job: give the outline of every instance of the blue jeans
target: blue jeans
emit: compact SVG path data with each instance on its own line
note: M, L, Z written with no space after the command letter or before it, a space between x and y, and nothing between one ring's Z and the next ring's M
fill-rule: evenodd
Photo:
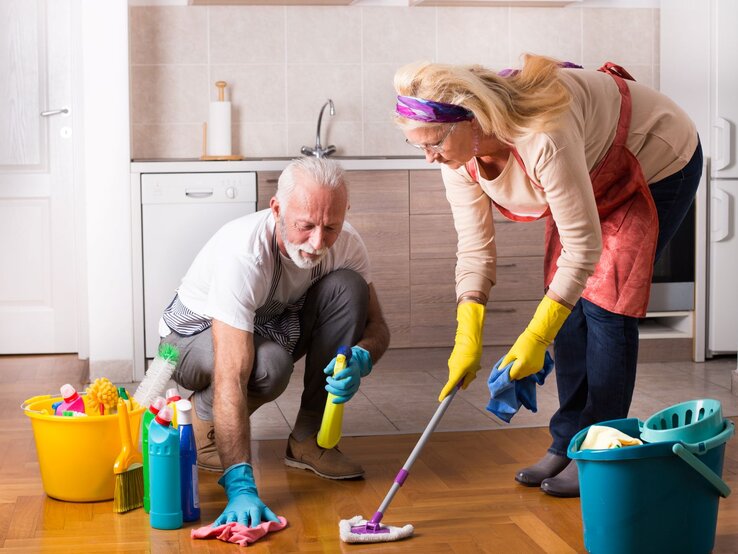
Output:
M549 428L553 440L548 452L565 456L570 441L579 430L599 422L627 417L635 384L638 353L638 319L613 313L583 299L579 299L554 341L554 358L560 407L550 420ZM655 260L659 257L678 229L693 202L700 179L702 167L702 151L700 144L688 164L680 171L649 186L655 202L659 220L659 231Z

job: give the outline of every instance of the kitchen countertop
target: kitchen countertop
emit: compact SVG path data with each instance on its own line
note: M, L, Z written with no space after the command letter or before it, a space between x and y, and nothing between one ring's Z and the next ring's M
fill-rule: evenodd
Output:
M264 157L262 158L248 158L238 161L203 161L195 158L187 159L136 159L131 162L131 173L198 172L282 171L294 157ZM427 170L440 169L440 166L427 163L424 157L378 156L331 156L330 159L336 160L347 170Z

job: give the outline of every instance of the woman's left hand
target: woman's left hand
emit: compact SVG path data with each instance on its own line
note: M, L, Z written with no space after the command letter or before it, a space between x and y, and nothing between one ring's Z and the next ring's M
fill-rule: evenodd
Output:
M570 309L545 295L527 328L522 333L502 360L500 365L502 368L513 361L513 365L510 371L510 378L515 381L536 373L543 368L546 349L553 340L571 311Z

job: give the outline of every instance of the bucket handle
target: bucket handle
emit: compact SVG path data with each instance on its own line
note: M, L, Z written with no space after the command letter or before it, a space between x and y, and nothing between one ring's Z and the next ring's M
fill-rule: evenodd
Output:
M690 452L680 443L675 443L672 448L674 453L689 465L710 483L718 491L721 496L725 498L729 496L731 492L730 487L721 479L707 466L694 455Z
M20 408L25 411L36 413L44 415L48 415L48 410L31 410L29 407L30 404L43 400L46 400L52 398L52 395L38 395L25 400L21 403Z

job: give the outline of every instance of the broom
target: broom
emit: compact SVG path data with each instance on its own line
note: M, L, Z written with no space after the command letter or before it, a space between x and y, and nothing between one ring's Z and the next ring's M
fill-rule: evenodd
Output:
M131 435L128 408L126 401L120 398L117 405L119 426L122 448L114 463L113 471L115 475L115 481L113 511L117 513L123 513L134 509L143 506L143 468L141 454L133 446Z

